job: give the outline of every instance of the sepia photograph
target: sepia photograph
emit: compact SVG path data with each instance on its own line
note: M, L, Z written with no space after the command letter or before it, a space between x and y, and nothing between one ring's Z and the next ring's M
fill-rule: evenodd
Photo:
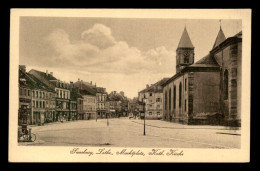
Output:
M231 160L235 162L236 155L231 151L239 151L238 155L245 156L236 161L249 161L250 111L250 51L251 25L245 24L250 22L250 10L237 10L215 13L214 9L205 11L208 15L203 15L203 10L192 11L184 16L189 10L157 10L159 15L153 14L156 10L136 10L136 15L132 15L131 10L111 10L106 9L98 10L83 9L80 16L80 10L55 10L55 14L48 13L51 9L26 10L18 9L12 9L16 15L11 17L10 81L9 146L9 153L17 147L13 161L37 161L110 162L115 157L114 162L126 161L131 162L165 162L184 162L206 160L211 153L210 161L218 162L220 156L228 157L226 161ZM40 157L35 154L28 155L35 150L45 153ZM196 150L206 150L201 155L200 160ZM55 157L52 159L55 150L62 158ZM143 13L143 17L137 17L137 13ZM11 103L16 107L11 109Z

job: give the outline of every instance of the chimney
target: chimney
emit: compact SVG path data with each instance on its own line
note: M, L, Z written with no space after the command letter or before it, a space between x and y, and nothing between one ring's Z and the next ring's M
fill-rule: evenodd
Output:
M80 78L78 78L78 81L80 81Z
M71 80L70 83L70 88L74 88L73 82Z
M95 86L96 88L96 84L95 82Z
M92 81L90 83L92 86Z
M146 88L149 88L149 84L148 85L147 83Z
M24 72L26 72L26 66L24 65L19 65L19 69L20 69Z
M48 77L48 70L46 70L46 74Z
M50 72L50 75L53 76L53 72Z
M83 80L81 80L80 83L80 89L82 89Z

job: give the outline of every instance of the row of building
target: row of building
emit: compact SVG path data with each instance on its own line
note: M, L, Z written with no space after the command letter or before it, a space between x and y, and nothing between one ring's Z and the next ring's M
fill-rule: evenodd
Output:
M128 116L128 98L124 96L124 92L117 93L116 91L112 91L109 95L104 87L98 87L94 84L79 79L74 83L72 82L68 83L60 80L54 77L52 72L48 73L48 71L44 72L33 69L26 73L26 66L20 64L19 69L19 117L19 126L23 122L30 124L35 124L39 125L50 122L65 120L69 121L74 120L82 120L112 117ZM23 121L24 115L26 113L26 121Z
M147 99L145 106L145 115L147 119L160 119L187 124L210 124L231 125L240 126L241 122L241 71L242 49L242 31L231 37L226 38L221 27L215 41L213 47L205 57L194 63L194 47L185 27L176 51L176 74L169 78L164 78L156 83L151 85L147 85L142 91L138 92L138 101L142 102L144 98Z

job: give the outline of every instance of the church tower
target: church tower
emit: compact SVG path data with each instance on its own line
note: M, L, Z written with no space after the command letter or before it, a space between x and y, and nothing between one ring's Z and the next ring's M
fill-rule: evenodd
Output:
M226 40L226 38L222 29L222 28L220 24L220 29L218 33L217 37L213 46L213 49L224 41Z
M183 68L190 65L194 63L194 47L189 36L185 26L184 30L181 37L180 41L176 50L176 73L180 72Z

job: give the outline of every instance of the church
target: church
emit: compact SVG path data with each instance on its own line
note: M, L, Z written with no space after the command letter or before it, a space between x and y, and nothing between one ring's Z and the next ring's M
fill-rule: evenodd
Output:
M194 48L195 48L185 27L176 50L176 74L174 75L163 84L163 120L187 124L211 124L218 125L241 126L241 71L242 49L242 31L231 37L226 38L220 25L220 29L216 38L214 45L207 55L195 63L194 62Z

